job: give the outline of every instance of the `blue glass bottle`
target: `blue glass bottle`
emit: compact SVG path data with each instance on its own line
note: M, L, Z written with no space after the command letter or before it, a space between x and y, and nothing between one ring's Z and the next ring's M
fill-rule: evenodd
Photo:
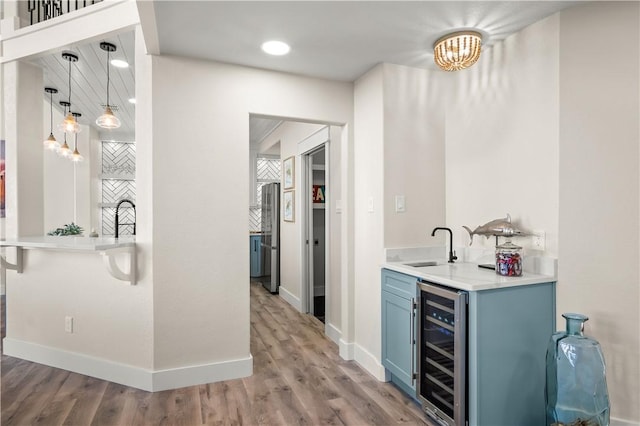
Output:
M554 333L551 337L546 356L546 386L545 390L547 425L580 426L608 426L610 419L610 406L605 374L606 370L604 358L599 343L583 334L584 322L588 320L588 316L572 313L566 313L562 315L566 320L566 331Z

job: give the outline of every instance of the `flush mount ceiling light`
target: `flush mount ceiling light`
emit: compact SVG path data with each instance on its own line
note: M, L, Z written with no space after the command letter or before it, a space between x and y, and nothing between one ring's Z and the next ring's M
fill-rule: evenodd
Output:
M109 68L110 60L109 62L110 53L116 51L116 47L114 44L106 42L101 42L99 47L103 50L107 52L107 102L106 102L104 114L99 117L96 121L96 123L99 127L107 129L115 129L119 128L121 124L119 119L113 114L112 107L109 103L109 91L110 79Z
M128 62L125 61L120 59L114 59L110 61L111 65L112 65L118 68L128 68L129 66Z
M49 87L45 87L44 91L50 94L50 134L48 138L44 141L44 145L47 150L55 151L60 148L60 145L55 138L52 132L53 124L53 116L52 101L52 97L54 93L58 93L57 89Z
M129 98L128 101L129 103L134 104L136 103L136 99L134 98Z
M77 132L74 136L74 150L71 154L69 158L74 162L79 162L83 161L83 157L79 152L77 146ZM77 120L80 116L81 118L81 114L77 112L73 112L71 113L76 119Z
M81 130L77 122L71 113L69 112L65 117L60 127L63 132L67 133L77 133ZM69 62L68 74L69 90L68 103L71 104L71 62L78 62L78 56L71 52L63 52L61 57Z
M440 68L446 71L454 71L464 69L469 67L476 63L480 56L481 50L482 35L475 31L460 31L445 36L437 40L434 45L434 61Z
M290 46L284 42L275 40L264 42L261 47L265 53L276 56L282 56L288 54L290 50Z

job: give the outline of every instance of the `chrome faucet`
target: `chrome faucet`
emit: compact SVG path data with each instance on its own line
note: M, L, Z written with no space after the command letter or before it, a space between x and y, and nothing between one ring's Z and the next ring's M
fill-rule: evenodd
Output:
M449 258L448 263L454 263L454 261L458 259L455 253L455 251L453 251L453 238L452 231L450 228L444 227L437 227L433 229L431 236L435 236L436 231L440 230L444 230L448 231L450 236L449 253Z
M115 219L115 238L119 238L119 225L133 225L133 231L132 235L136 236L136 211L135 204L131 200L127 199L123 199L118 202L116 206ZM120 207L123 203L127 203L131 205L134 211L134 223L125 223L119 224L119 211Z

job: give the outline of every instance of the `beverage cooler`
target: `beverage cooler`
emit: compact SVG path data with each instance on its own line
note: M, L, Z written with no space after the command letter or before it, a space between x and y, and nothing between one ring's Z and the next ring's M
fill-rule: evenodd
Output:
M423 411L432 419L440 425L447 426L465 425L467 420L467 393L466 388L467 366L467 292L426 282L419 280L418 285L418 348L418 370L417 395L422 405Z

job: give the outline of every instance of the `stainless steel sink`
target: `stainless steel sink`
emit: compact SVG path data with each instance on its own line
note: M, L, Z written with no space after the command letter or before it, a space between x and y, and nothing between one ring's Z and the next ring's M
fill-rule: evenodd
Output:
M404 263L405 266L418 267L437 266L439 262L435 261L422 261L420 262Z

